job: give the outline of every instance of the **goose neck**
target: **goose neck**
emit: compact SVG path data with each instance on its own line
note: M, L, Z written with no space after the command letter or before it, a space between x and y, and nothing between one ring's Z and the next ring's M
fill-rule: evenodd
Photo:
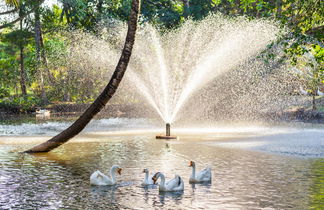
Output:
M196 169L194 163L192 166L192 172L191 177L194 178L195 176L195 171Z
M118 167L114 166L112 168L111 166L110 173L110 174L112 182L116 182L116 168Z
M149 176L149 172L147 170L145 173L145 181L148 182L149 180L148 181Z
M160 185L163 186L165 186L165 176L161 173L159 173L158 177L160 177L161 181Z

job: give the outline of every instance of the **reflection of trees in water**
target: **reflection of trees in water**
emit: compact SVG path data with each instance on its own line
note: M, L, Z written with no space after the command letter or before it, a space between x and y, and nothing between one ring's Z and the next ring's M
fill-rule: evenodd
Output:
M61 199L62 206L80 206L80 199L85 200L81 203L91 203L93 202L97 205L111 204L117 205L118 200L115 195L116 187L102 186L104 187L92 188L89 190L90 185L89 180L90 174L94 171L98 169L107 174L111 166L113 163L120 162L116 160L120 158L120 154L124 154L128 147L124 143L118 142L101 143L95 142L97 143L76 143L64 145L54 153L38 154L33 155L34 160L31 164L39 163L43 165L48 165L49 169L54 171L58 168L51 169L53 163L63 169L58 172L56 170L56 178L60 179L59 184L55 184L56 188L52 190L57 194L49 199ZM59 195L61 191L71 193L68 195Z
M120 137L110 137L111 142L75 143L66 144L54 152L43 154L37 154L27 157L32 157L32 168L39 164L48 167L48 170L52 170L60 181L51 190L57 193L47 199L52 200L60 200L61 206L75 206L94 203L98 206L105 204L120 206L124 199L129 198L123 193L130 192L124 189L118 191L118 187L124 187L128 185L134 185L134 183L120 182L117 188L102 187L96 188L90 187L89 182L90 174L95 170L100 170L106 174L112 164L118 164L126 171L117 179L135 181L134 177L142 175L142 169L138 171L138 175L130 174L128 169L143 163L148 162L148 164L159 158L161 154L158 152L154 155L154 151L161 151L160 144L147 144L144 138L132 137L132 141L123 139L123 141L119 140ZM146 200L149 202L149 197L151 192L147 192ZM60 192L66 192L66 195L60 194ZM61 168L59 172L54 170ZM79 198L83 200L80 204ZM54 164L56 168L52 168ZM163 148L164 153L165 148ZM47 186L42 187L47 188Z
M82 209L137 208L161 208L176 209L178 204L185 208L198 208L208 204L215 206L219 203L226 204L228 208L237 206L244 208L271 207L281 209L291 206L301 209L311 207L319 210L323 202L323 172L324 164L323 159L312 160L308 159L299 159L240 150L219 148L201 144L198 149L190 142L173 141L163 142L133 136L122 141L111 138L109 142L79 143L69 143L51 153L34 155L17 154L0 151L1 172L0 181L0 208L59 208ZM145 166L153 171L162 170L170 177L177 173L185 180L185 194L169 193L159 193L157 187L147 188L139 187L144 177L142 171ZM119 163L124 169L116 187L92 187L89 183L90 174L96 169L106 172L113 162L117 161L120 156L124 156ZM213 184L207 183L188 185L191 168L187 167L189 157L204 165L210 165L213 169Z
M92 203L91 198L89 201L89 181L90 173L93 172L93 168L100 169L100 153L96 152L100 144L93 144L89 143L85 144L79 143L75 144L67 144L54 152L43 154L37 154L29 155L23 154L11 155L10 166L1 177L3 184L3 188L0 184L0 189L4 189L3 193L0 193L0 206L5 203L8 208L18 208L22 209L27 208L61 208L59 207L74 208L87 204ZM110 200L115 202L114 195L111 199L103 200L105 205L110 204ZM109 193L110 196L115 194ZM8 202L9 198L12 202ZM97 190L96 192L101 192Z
M16 154L8 154L10 161L8 162L8 167L4 167L1 174L0 193L0 209L10 209L15 208L19 209L42 208L60 208L63 202L60 194L56 193L59 189L64 191L64 178L60 176L56 176L64 170L59 165L54 162L48 162L44 163L39 161L33 156L14 153ZM1 158L1 162L6 161ZM52 170L54 166L55 170Z
M324 159L319 159L315 161L314 161L311 167L312 175L311 173L312 184L310 188L310 198L311 196L310 203L310 209L322 209L324 205Z

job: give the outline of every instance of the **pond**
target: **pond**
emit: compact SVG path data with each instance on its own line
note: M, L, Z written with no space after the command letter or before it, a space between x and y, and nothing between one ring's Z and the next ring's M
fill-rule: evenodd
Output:
M18 153L37 143L47 140L52 133L61 129L62 122L53 122L53 126L49 123L34 124L0 125L0 209L56 209L60 208L75 209L148 209L152 208L181 209L303 209L323 207L324 153L324 129L320 126L302 127L261 127L249 126L238 128L218 128L199 133L191 129L192 135L185 130L178 129L180 140L165 141L155 139L155 134L162 130L151 130L157 127L152 126L145 131L138 130L145 120L131 119L109 119L118 125L129 124L125 132L117 132L117 129L103 131L105 120L95 121L88 129L72 141L49 153L32 155ZM176 173L185 180L185 190L181 193L159 193L157 187L142 188L141 183L144 178L143 167L155 172L159 171L164 173L167 179L173 178ZM106 186L90 186L89 176L96 170L106 173L114 163L123 168L122 175L118 177L118 184L112 187ZM188 184L191 169L188 165L190 160L195 160L198 170L209 165L212 169L212 182L204 184ZM45 135L35 128L43 126ZM20 132L27 126L26 133Z

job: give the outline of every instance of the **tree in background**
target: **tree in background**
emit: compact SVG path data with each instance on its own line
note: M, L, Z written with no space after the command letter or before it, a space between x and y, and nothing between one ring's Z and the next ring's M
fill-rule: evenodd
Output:
M29 43L31 33L25 27L26 23L25 18L33 11L37 9L42 1L38 2L25 0L26 1L11 0L7 0L6 3L8 7L14 9L1 13L4 14L12 14L17 13L18 17L13 21L6 23L1 26L3 28L12 26L15 22L19 22L19 29L12 28L11 32L2 34L2 39L10 43L19 49L19 53L20 55L19 59L20 67L20 82L21 92L23 96L27 96L27 89L26 85L27 81L27 76L24 59L25 59L25 46Z
M22 26L26 32L30 33L29 37L25 37L24 54L24 70L28 76L26 88L28 93L40 99L43 103L55 101L90 102L94 100L94 96L102 86L94 80L91 75L84 77L83 69L73 65L68 59L73 56L73 52L70 51L73 41L70 35L77 31L89 34L100 39L101 27L111 27L110 23L116 20L124 21L128 18L131 4L131 0L60 0L60 5L55 5L51 8L43 7L37 8L44 1L20 0L22 1L9 0L6 2L17 2L6 11L0 13L0 18L7 14L16 14L15 23L23 19L24 22ZM173 29L178 27L187 19L199 21L209 14L219 12L231 16L245 15L249 18L267 18L274 19L289 32L285 34L275 43L269 46L264 55L264 60L274 60L283 65L288 63L295 65L304 55L311 53L317 60L319 66L323 65L323 14L323 1L317 0L308 1L296 0L272 0L268 1L260 0L165 0L156 1L146 0L142 2L142 11L140 22L147 22L164 31ZM3 38L8 34L21 29L9 21L5 22L0 20L2 28L8 27L2 30L0 45L1 49L0 72L6 79L1 79L3 92L9 92L9 95L17 94L17 83L22 66L12 61L18 61L17 57L18 48L17 43ZM97 85L93 89L93 94L89 93L90 89L84 90L76 85L75 80ZM19 18L18 5L24 5L23 12ZM34 37L34 41L30 38L30 34Z
M132 51L133 46L135 41L135 36L137 28L137 23L139 12L140 4L140 0L133 0L130 15L127 33L123 50L118 63L112 76L109 82L103 91L84 113L69 127L65 130L51 139L46 142L34 147L29 150L24 151L28 153L45 152L50 151L66 142L82 131L85 127L92 119L107 103L115 93L123 77L128 65Z
M43 104L47 104L48 100L45 89L44 76L44 68L48 68L47 64L47 60L45 52L43 39L41 23L40 16L40 8L36 8L34 15L35 16L34 25L34 35L35 39L36 55L37 68L39 73L40 79L41 98Z
M20 15L12 21L3 23L4 24L0 25L0 29L6 28L9 27L25 18L40 6L45 0L32 1L32 0L27 1L19 0L5 0L5 2L8 6L10 8L6 11L0 13L0 17L2 15L6 15L14 13L19 11L18 8L20 6L23 4L28 3L26 4L32 3L32 5L34 5L30 10L26 10L22 11Z

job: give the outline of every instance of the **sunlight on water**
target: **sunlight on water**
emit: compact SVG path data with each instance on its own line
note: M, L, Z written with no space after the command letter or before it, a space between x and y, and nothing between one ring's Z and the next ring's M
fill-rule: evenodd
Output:
M15 136L19 135L30 136L44 135L48 136L50 135L54 135L68 127L73 123L71 122L62 121L60 122L55 121L47 122L42 122L37 123L22 123L17 125L15 124L0 124L0 136ZM146 119L139 118L135 119L123 118L110 118L108 119L92 120L84 131L85 132L92 132L105 130L109 131L113 131L117 130L120 131L135 130L152 129L157 128L157 124Z
M171 134L177 136L184 141L202 140L207 141L209 145L220 147L256 150L287 155L306 157L324 157L324 131L323 126L319 125L296 124L292 125L270 126L254 125L250 123L249 125L241 124L233 124L220 123L207 126L203 124L199 127L178 127L176 126L171 128ZM113 138L118 138L118 136L123 136L150 135L152 138L159 134L164 134L165 130L157 121L153 120L138 118L112 118L106 119L93 120L85 130L80 134L88 138L84 139L72 140L86 142L88 140L95 142L100 142L105 141L105 137L109 136ZM0 144L27 144L45 141L51 136L55 135L69 126L70 122L54 122L34 123L27 123L7 125L0 125ZM23 138L17 138L20 136L26 136Z
M295 126L227 125L220 124L216 127L190 128L176 128L171 131L180 136L180 140L167 141L154 139L156 134L163 131L155 124L146 119L113 118L92 121L86 131L66 144L49 153L30 155L17 153L28 149L33 144L46 141L55 129L62 129L70 123L56 122L33 124L0 125L0 159L1 165L0 188L0 209L49 209L66 208L73 209L104 208L141 209L145 208L190 209L204 208L211 209L289 209L307 209L311 206L316 207L321 206L321 190L323 186L324 169L321 164L324 157L324 129L320 126ZM141 183L144 177L142 168L149 168L151 172L163 172L168 180L178 173L185 181L185 191L180 193L159 193L157 187L142 188ZM114 163L123 167L122 175L118 177L118 184L113 187L106 186L98 187L89 185L89 177L96 169L106 173ZM190 160L195 160L198 170L208 166L212 168L212 183L200 184L188 184L191 170L188 166ZM35 133L27 137L24 132ZM37 128L43 129L43 133L38 133Z
M199 208L216 209L306 209L311 206L318 206L321 183L319 179L324 173L320 168L316 167L321 159L301 159L222 147L207 145L210 140L198 139L194 140L166 141L157 140L144 134L133 136L99 136L95 138L80 136L76 140L86 140L82 142L71 142L50 153L34 155L19 154L11 151L25 150L29 145L22 145L18 147L10 145L0 145L1 174L0 179L0 209L27 209L34 208L55 209L59 208L80 209L97 208L148 209L153 208L180 209L195 209ZM144 177L142 168L149 168L151 172L163 172L168 180L178 173L185 180L185 191L180 193L159 193L157 187L144 188L140 185ZM123 168L122 175L118 177L118 184L113 187L105 186L99 187L89 185L89 174L98 169L106 174L112 164L118 164ZM213 183L199 184L189 184L188 181L191 171L188 165L190 160L195 160L199 170L209 165L212 169ZM104 141L95 141L102 137ZM16 137L18 142L23 137Z

